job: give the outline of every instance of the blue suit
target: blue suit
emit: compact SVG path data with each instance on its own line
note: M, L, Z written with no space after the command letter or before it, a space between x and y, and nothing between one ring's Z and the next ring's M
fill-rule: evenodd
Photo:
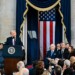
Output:
M54 50L54 51L51 56L51 50L49 50L46 55L46 58L50 58L53 59L57 58L56 50Z
M49 65L49 60L46 58L50 58L53 59L57 58L56 50L54 50L54 51L51 55L51 50L49 50L46 55L45 60L44 58L45 68Z

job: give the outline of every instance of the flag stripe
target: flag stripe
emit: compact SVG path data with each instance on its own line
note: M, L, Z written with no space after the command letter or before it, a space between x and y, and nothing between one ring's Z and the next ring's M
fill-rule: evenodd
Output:
M50 25L50 44L54 43L53 42L53 22L51 20Z
M40 24L40 53L42 59L43 57L43 21L41 21Z
M46 38L47 36L46 41L47 52L49 50L50 42L50 21L49 21L47 22L46 23L47 27L46 28L47 32L46 33Z
M53 42L55 45L55 21L53 21Z
M44 31L43 36L43 46L44 52L43 50L44 54L43 52L45 58L46 52L46 21L42 22L45 24L43 24L44 28L43 26L43 33Z

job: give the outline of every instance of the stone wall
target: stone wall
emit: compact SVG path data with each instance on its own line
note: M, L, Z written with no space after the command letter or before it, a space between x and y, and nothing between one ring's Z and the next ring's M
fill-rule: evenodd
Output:
M16 0L0 0L0 42L4 43L6 40L6 38L10 36L10 32L13 28L14 30L16 26Z

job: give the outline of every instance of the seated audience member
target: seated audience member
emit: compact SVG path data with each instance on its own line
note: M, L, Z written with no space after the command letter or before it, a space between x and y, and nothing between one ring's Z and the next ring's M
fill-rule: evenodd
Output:
M61 50L62 58L64 59L68 59L68 53L69 55L68 47L70 46L66 47L65 43L61 43Z
M17 63L17 67L19 71L20 72L18 72L14 75L29 75L29 70L26 68L25 67L24 62L20 61Z
M64 58L64 54L65 48L65 43L62 42L61 45L61 52L62 58Z
M56 48L57 54L57 58L62 58L61 49L61 45L59 44L57 44Z
M55 61L55 66L59 65L58 64L59 59L57 58L53 61Z
M61 75L62 70L61 66L56 66L54 70L54 75Z
M75 61L75 56L71 56L70 58L71 66L72 66Z
M64 60L60 59L58 62L58 65L62 67L63 69L64 64Z
M48 51L47 52L44 62L45 64L45 68L46 66L46 65L52 61L54 61L54 59L58 56L56 54L55 45L53 44L50 45L50 50Z
M45 69L42 75L51 75L52 71L52 66L51 65L47 65L46 67L46 71Z
M69 62L71 61L66 59L64 62L64 65L66 68L70 68L71 63Z
M75 49L73 49L71 53L71 56L75 56Z
M13 45L13 46L17 45L21 45L22 47L23 43L22 44L21 39L18 37L17 36L15 29L14 31L13 29L10 33L11 37L8 37L5 43L5 45Z
M71 59L69 58L73 55L74 51L73 47L71 46L69 46L68 51L69 51L68 58Z
M63 73L63 75L73 75L73 72L71 68L69 68L65 69L65 71Z
M4 63L3 53L2 49L3 51L3 45L4 44L0 43L0 68L1 70L4 66L3 61Z
M70 61L66 59L65 61L64 59L64 65L62 69L62 75L63 73L65 70L65 69L70 68Z
M36 67L36 74L34 75L42 75L44 71L44 62L42 61L38 61Z
M38 62L39 61L34 61L32 65L34 66L30 69L29 70L29 75L36 75L36 66Z
M48 51L46 55L46 59L51 60L49 59L54 59L58 56L56 54L55 45L53 44L50 45L50 50Z
M65 46L66 49L68 49L70 45L68 42Z

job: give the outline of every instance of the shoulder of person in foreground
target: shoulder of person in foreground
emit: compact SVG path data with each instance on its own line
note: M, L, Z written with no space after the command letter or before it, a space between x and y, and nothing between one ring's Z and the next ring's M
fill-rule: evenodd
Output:
M23 68L19 71L19 75L29 75L29 70L27 68Z

